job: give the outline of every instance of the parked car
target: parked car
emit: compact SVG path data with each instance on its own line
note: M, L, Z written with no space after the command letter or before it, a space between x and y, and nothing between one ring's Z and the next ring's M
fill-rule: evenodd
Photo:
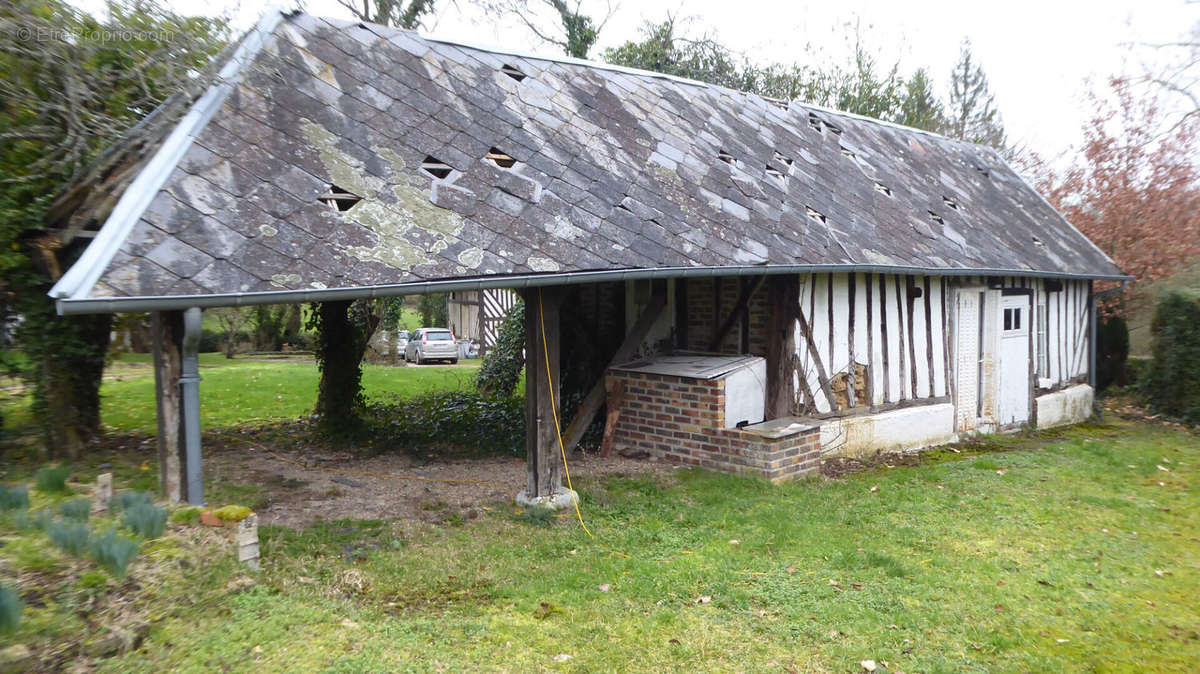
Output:
M459 352L457 342L452 332L445 328L421 328L412 333L405 350L405 360L419 364L432 360L445 360L452 364L457 364L459 357Z
M397 331L396 344L396 351L401 359L407 360L406 352L407 346L410 340L410 334L408 330L402 330Z

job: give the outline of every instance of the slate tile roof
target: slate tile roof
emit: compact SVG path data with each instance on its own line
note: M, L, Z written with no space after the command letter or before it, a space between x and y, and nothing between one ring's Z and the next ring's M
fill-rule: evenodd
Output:
M284 18L243 72L240 82L200 133L85 297L212 295L384 285L417 281L586 270L747 265L889 265L935 269L1024 270L1096 276L1121 274L1115 265L1053 210L990 149L880 122L711 86L598 65L519 56L431 40L406 31L295 14ZM320 198L335 186L362 199L341 211ZM451 170L443 179L421 169L424 161L439 161ZM507 168L487 158L492 151L516 160Z

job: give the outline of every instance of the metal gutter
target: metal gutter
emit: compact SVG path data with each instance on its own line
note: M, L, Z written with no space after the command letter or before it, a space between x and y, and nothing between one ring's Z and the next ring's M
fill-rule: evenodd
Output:
M266 12L217 74L215 83L197 100L123 194L95 238L75 263L59 280L49 292L50 297L80 299L88 295L148 206L191 146L193 141L221 106L241 78L243 68L256 57L267 39L283 19L284 13L276 8Z
M1025 270L953 268L929 268L908 266L850 264L819 264L815 265L754 265L703 267L676 267L587 271L499 276L343 288L195 295L98 298L59 298L56 305L60 314L112 313L179 310L195 307L204 308L362 299L446 292L506 288L513 289L628 280L670 278L697 278L805 273L857 272L906 275L953 276L1011 276L1015 277L1129 281L1132 277L1121 275L1095 275Z

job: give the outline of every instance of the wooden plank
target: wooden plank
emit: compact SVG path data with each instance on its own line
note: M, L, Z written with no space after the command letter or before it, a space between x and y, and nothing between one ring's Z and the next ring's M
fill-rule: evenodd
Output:
M157 442L159 470L159 492L171 503L181 502L184 498L185 470L182 399L179 383L182 372L182 359L183 313L178 311L152 312L151 321L156 398Z
M880 273L879 280L880 318L881 336L881 358L883 369L883 384L884 394L882 404L891 403L890 368L890 352L888 336L886 290L886 275Z
M895 299L897 315L897 345L898 349L900 382L899 391L899 399L904 400L908 398L908 374L905 338L905 318L904 301L902 297L902 285L899 275L894 275L894 283Z
M919 390L918 363L916 355L915 332L915 298L910 290L910 282L915 283L912 276L906 277L904 286L905 292L906 324L908 347L908 355L910 371L910 382L912 398L915 399L919 398Z
M716 351L733 326L741 317L746 310L750 299L764 283L766 276L758 276L757 282L750 284L744 283L737 301L731 312L720 325L709 344L709 351Z
M611 455L615 432L621 413L625 399L625 386L623 381L617 381L612 391L608 393L606 405L606 423L600 450L600 456L607 457Z
M875 386L874 380L876 371L874 348L874 331L872 294L873 274L868 272L864 277L866 318L867 360L867 393L869 405L873 406L882 402L877 403L874 396Z
M848 374L848 403L850 408L857 407L856 390L857 376L855 349L855 313L856 309L855 300L857 282L856 273L852 272L848 274L847 287L847 303L848 311L847 334L849 363Z
M826 301L827 306L828 336L828 345L829 355L828 362L831 373L834 371L836 361L835 354L835 335L834 326L835 322L834 307L834 274L831 273L827 275ZM830 402L832 407L833 401Z
M947 295L949 284L945 276L941 277L940 292L942 338L941 343L943 354L944 367L943 380L943 394L953 398L955 373L952 365L953 361L953 344L952 340L955 333L955 328L952 317L947 311Z
M545 378L543 358L535 357L539 353L540 337L538 326L537 290L528 290L523 293L524 298L526 361L525 411L526 425L527 487L525 494L532 496L537 496L539 479L538 464L539 446L538 439L539 417L538 393L541 389L535 383Z
M831 411L834 409L834 401L829 384L829 379L815 342L813 337L813 333L809 323L802 313L797 316L801 332L805 339L808 350L812 356L814 364L817 370L818 379L818 383L821 388L822 392L825 396Z
M562 483L562 462L556 418L560 407L559 375L560 365L560 309L563 292L561 287L548 287L534 291L536 344L530 356L540 363L536 384L537 392L537 426L536 431L538 450L534 459L536 474L536 492L528 492L529 496L549 496L559 489Z
M789 416L795 413L795 395L796 353L795 336L797 317L800 313L799 276L789 275L772 275L768 296L770 304L766 361L767 372L766 411L765 418L769 420Z
M647 306L634 324L633 329L626 337L613 356L605 370L630 360L667 305L666 290L654 292ZM592 422L605 400L605 377L603 372L598 381L594 383L574 417L564 431L564 445L567 452L574 449Z
M936 395L936 379L934 365L934 354L933 343L931 279L927 274L923 279L923 296L925 331L926 361L929 382L928 393L930 397Z

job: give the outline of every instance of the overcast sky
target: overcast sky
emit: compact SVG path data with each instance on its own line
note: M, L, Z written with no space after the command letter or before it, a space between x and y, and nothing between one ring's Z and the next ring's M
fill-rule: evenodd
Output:
M707 34L757 62L791 62L810 58L814 51L824 59L843 60L849 51L850 24L858 23L867 43L888 63L899 60L905 73L919 67L929 68L943 97L962 39L970 38L978 62L984 67L1011 140L1047 155L1057 155L1079 142L1081 125L1087 116L1086 94L1092 83L1102 83L1113 73L1142 73L1146 63L1164 57L1162 50L1129 46L1177 40L1200 20L1200 3L1187 5L1183 0L1013 0L985 3L956 0L820 0L623 0L613 12L592 55L597 60L603 48L637 37L640 25L672 16L691 19L686 28L694 36ZM442 38L557 55L555 46L540 43L518 22L487 17L468 0L460 0L438 15L424 32ZM169 0L182 13L209 13L231 10L238 27L249 27L269 3L252 0ZM308 0L302 4L312 15L350 17L336 0ZM601 18L607 13L606 0L583 0L585 13ZM85 7L103 4L98 0L75 0Z

